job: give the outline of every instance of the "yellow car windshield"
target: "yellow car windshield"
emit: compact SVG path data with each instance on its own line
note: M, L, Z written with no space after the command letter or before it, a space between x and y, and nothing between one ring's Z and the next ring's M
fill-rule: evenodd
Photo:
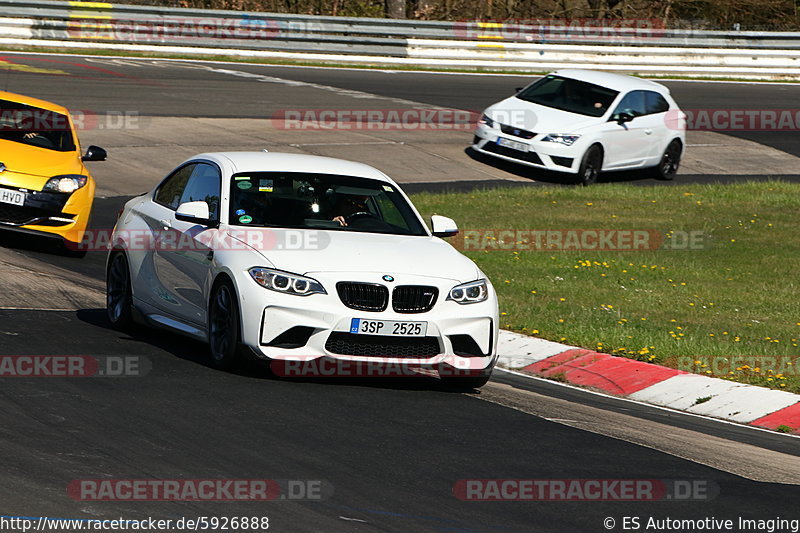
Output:
M0 100L0 139L16 142L50 150L65 152L76 150L73 138L70 122L66 115L51 111L11 101Z

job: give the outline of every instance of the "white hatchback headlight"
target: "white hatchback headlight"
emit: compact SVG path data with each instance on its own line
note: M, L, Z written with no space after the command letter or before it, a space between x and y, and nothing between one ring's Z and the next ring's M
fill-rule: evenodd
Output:
M450 290L447 300L451 300L461 304L467 304L476 303L484 301L488 298L488 289L486 279L479 280L458 285Z
M582 135L566 134L549 134L542 138L542 142L553 142L562 144L566 146L570 146L579 139Z
M86 185L87 180L87 176L74 174L68 175L61 175L50 178L46 183L42 190L49 192L71 193Z
M494 121L494 120L484 113L481 118L479 120L479 124L484 125L490 128L494 127L495 122Z
M327 294L323 286L317 281L312 278L300 275L272 269L260 267L254 267L248 270L252 278L258 283L264 287L273 291L303 296L307 296L313 294Z

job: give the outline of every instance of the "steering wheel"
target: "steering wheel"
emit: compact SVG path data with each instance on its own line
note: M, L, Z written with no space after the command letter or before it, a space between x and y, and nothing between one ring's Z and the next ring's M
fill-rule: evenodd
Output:
M45 136L41 135L37 135L37 136L30 138L24 140L25 143L32 146L36 146L48 149L56 149L55 143L49 138Z
M371 218L375 218L373 214L365 211L359 211L345 216L344 218L349 226L354 220L363 218L367 217Z

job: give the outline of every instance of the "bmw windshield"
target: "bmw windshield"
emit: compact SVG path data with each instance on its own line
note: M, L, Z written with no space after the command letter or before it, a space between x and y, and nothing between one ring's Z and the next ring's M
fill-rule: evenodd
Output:
M516 97L522 100L536 104L564 111L594 117L600 117L604 115L620 92L586 82L553 75L548 75L519 92Z
M230 224L239 226L317 229L423 236L428 234L411 207L395 186L382 181L348 176L320 174L273 172L248 172L234 175L231 179Z

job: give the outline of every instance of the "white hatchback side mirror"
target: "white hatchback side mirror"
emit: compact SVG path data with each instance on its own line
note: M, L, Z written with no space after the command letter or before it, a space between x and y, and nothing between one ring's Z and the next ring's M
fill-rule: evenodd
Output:
M209 206L206 201L194 201L180 204L176 212L175 218L179 220L194 223L205 225L211 225Z
M431 215L431 228L434 236L446 238L458 234L458 227L454 220L450 219L450 218L438 215Z

